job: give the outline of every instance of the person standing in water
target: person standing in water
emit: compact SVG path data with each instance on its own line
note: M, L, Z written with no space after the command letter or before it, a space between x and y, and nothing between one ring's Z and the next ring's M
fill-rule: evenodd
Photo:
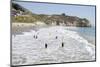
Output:
M62 41L62 47L64 47L64 43Z
M33 37L35 38L35 34Z
M32 36L36 39L39 37L36 35Z
M58 38L56 35L56 40Z
M45 48L47 48L47 43L45 43Z
M36 34L36 40L38 38Z

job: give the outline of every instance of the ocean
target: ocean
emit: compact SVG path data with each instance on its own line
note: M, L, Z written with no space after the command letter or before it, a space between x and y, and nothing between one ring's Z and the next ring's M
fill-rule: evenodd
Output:
M12 64L15 65L20 65L35 64L52 63L70 62L85 61L94 61L95 59L95 46L91 44L91 43L96 40L94 40L95 34L95 27L94 29L90 28L74 27L70 28L72 27L66 28L68 27L54 26L53 27L43 28L38 29L38 31L31 29L27 33L27 31L21 33L23 34L19 34L15 36L12 36ZM48 44L48 47L46 48L45 49L45 44ZM38 37L36 38L32 37L35 36L34 35ZM62 46L62 43L64 43L64 46ZM57 36L58 38L56 39L55 37ZM83 37L86 36L87 38ZM86 41L88 40L89 42ZM67 30L68 29L70 30ZM73 31L70 31L71 30Z
M66 29L77 32L78 34L87 40L89 40L87 41L95 45L95 38L96 32L95 31L95 27L78 27L70 28L70 27Z

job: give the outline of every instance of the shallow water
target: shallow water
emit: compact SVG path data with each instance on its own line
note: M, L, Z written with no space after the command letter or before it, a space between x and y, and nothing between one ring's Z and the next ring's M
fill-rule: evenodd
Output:
M72 28L70 27L65 29L69 30L74 31L78 33L79 35L83 37L91 43L95 45L95 37L96 33L95 35L96 31L95 33L95 27L78 27Z
M58 27L60 26L57 27L43 28L37 31L31 30L29 31L31 32L22 32L24 33L19 35L13 36L12 34L12 64L15 65L22 65L33 64L50 63L54 63L67 62L84 61L91 61L95 60L95 46L94 46L85 39L79 35L78 34L78 33L73 31L67 30L65 30L65 27ZM46 49L44 45L46 42L48 45L48 46ZM37 35L38 35L38 38L36 39L32 36ZM64 42L64 47L61 46L61 43ZM58 39L55 38L55 36L58 36Z

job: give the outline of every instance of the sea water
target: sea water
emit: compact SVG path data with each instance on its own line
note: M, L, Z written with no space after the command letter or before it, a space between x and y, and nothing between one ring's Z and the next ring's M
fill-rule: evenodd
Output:
M87 41L95 45L95 41L96 31L95 27L78 27L70 28L70 27L66 29L77 32L78 34L87 40L89 40Z
M88 28L84 29L86 28L80 28L82 27L78 28L79 27L71 28L70 26L69 30L68 29L67 31L65 27L54 26L56 27L44 28L37 30L39 31L32 30L29 32L23 32L23 34L17 35L12 37L12 64L15 65L22 65L33 64L50 63L55 63L68 62L87 61L91 61L95 60L95 47L89 43L88 44L87 39L84 39L82 34L86 35L84 36L89 36L90 39L90 37L89 35L91 34L87 35L87 31L89 32ZM48 48L45 49L44 46L45 43L48 43ZM33 35L37 35L38 33L38 37L37 39L33 38ZM62 40L64 43L64 47L61 47ZM58 39L55 39L55 36L58 36ZM84 32L82 31L86 30L86 32ZM74 31L69 31L72 30ZM92 34L91 36L93 36ZM82 35L79 35L80 34Z

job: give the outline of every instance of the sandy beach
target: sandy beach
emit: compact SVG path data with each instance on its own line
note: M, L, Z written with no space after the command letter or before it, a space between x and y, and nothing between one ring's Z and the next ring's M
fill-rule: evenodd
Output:
M22 32L29 32L31 30L35 30L36 32L39 28L43 27L46 27L46 25L42 26L43 25L37 25L33 23L12 23L12 34L16 35L17 34L22 34Z

